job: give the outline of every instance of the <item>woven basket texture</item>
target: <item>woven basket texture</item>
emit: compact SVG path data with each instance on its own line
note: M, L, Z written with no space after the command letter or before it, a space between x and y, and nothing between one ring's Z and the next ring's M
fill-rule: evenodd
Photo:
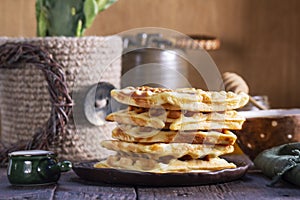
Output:
M116 87L120 87L121 65L122 42L120 37L116 36L100 37L92 36L79 38L71 37L22 38L8 38L4 37L0 38L0 45L6 42L27 42L41 46L47 50L62 66L66 76L68 87L71 92L76 92L84 88L92 86L101 81L109 82ZM49 119L51 107L50 96L47 89L47 83L44 76L41 71L34 66L27 66L23 68L1 70L0 77L1 140L6 145L13 144L21 140L27 140L31 138L37 129L43 127L46 121ZM102 126L80 125L75 123L72 115L66 129L68 138L50 149L57 152L60 158L67 159L72 161L100 159L105 157L112 153L101 147L100 142L106 139L111 139L111 132L115 125L114 123L107 123Z

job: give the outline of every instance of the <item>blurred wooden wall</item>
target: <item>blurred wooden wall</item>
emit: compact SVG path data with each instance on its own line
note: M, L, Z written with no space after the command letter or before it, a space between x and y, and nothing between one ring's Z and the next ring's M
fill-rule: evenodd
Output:
M251 93L255 95L269 95L272 107L300 107L300 89L299 85L300 65L300 0L180 0L120 0L115 5L100 14L94 23L92 28L88 30L86 35L110 35L134 28L151 26L168 28L176 30L186 34L205 34L214 35L220 38L222 42L221 49L210 53L221 72L230 71L239 73L246 79L250 86ZM35 0L0 0L0 36L21 36L30 37L35 36L35 19L34 6Z

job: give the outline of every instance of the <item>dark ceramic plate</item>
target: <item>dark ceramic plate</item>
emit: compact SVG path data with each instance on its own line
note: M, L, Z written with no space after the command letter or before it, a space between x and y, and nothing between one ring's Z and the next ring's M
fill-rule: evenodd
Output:
M73 169L78 176L83 179L89 181L100 184L100 183L124 185L141 186L182 186L203 185L221 183L232 181L240 178L244 176L250 164L244 159L235 157L226 157L227 160L233 162L238 166L234 169L227 169L218 171L210 172L179 173L160 173L142 172L130 170L124 170L108 168L94 168L93 165L96 162L88 162L76 163L73 165Z

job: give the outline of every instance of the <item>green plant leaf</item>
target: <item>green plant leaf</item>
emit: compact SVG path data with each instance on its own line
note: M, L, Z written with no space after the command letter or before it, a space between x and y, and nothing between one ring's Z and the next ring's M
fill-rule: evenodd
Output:
M41 0L37 0L36 3L36 10L37 28L37 36L41 37L45 37L47 34L47 13L43 3L45 1Z
M84 9L85 23L86 27L90 27L92 24L95 18L98 13L98 5L96 1L97 0L85 0L84 4L84 8L83 11Z
M83 36L84 30L85 30L82 25L82 21L80 20L79 20L77 25L76 36L78 37Z

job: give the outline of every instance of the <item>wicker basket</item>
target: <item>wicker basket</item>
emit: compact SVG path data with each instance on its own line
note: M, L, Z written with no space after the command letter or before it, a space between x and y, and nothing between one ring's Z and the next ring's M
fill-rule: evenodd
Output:
M122 40L117 36L109 37L83 37L79 38L67 37L31 38L0 38L0 45L9 42L27 42L34 45L40 46L47 50L52 56L62 67L66 77L67 86L71 92L76 92L82 88L90 87L100 81L105 81L111 83L116 87L120 87L121 66ZM1 142L6 145L15 143L19 141L31 139L36 130L44 126L50 116L51 108L50 96L47 87L47 83L43 73L34 66L29 65L24 68L8 69L1 69L0 78L0 84L1 126ZM111 130L116 126L111 123L107 123L102 126L95 126L75 125L72 114L66 128L66 137L60 144L51 147L61 158L73 161L99 159L107 156L110 152L100 146L100 141L111 137Z

